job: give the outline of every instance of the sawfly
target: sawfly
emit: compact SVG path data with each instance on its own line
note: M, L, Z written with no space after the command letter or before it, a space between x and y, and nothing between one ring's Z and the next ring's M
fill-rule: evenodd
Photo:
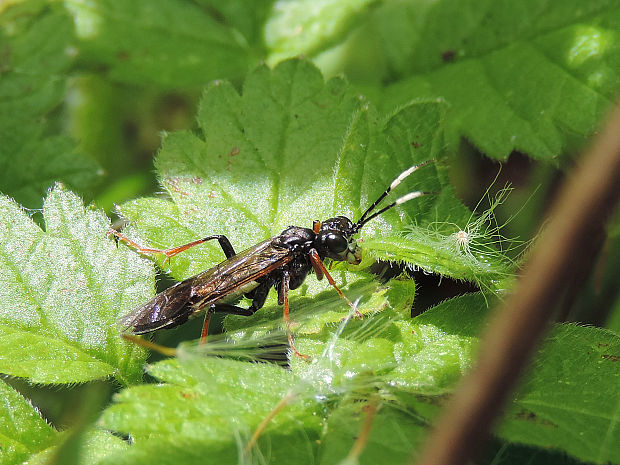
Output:
M405 179L419 168L433 161L429 160L411 167L399 175L381 195L368 207L357 221L353 222L345 216L338 216L322 221L315 220L311 228L290 226L277 235L237 254L226 235L211 235L184 245L164 250L142 247L122 234L114 230L109 232L144 254L161 253L168 259L196 245L212 240L217 240L227 259L207 270L176 284L160 293L151 300L120 319L120 324L133 334L142 334L165 328L172 328L182 324L191 316L201 311L206 311L201 340L205 340L211 315L217 312L246 316L251 316L263 306L271 288L275 288L278 294L278 304L284 306L284 316L290 348L296 356L305 357L295 349L290 329L288 290L297 289L304 281L309 272L313 270L318 280L326 278L344 300L353 305L338 287L323 263L326 258L358 265L361 260L361 250L354 237L366 223L394 207L429 193L421 191L410 192L384 207L374 211L385 197ZM243 308L231 303L243 295L252 301L248 308Z

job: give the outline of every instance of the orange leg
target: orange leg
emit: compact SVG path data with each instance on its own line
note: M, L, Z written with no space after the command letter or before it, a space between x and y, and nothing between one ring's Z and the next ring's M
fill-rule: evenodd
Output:
M202 345L206 343L208 334L208 330L211 316L212 312L211 309L210 309L205 312L205 314L199 345Z
M161 253L166 257L164 263L174 256L195 246L214 239L218 240L227 258L229 258L235 255L234 249L226 237L222 235L213 235L179 246L167 249L159 249L143 247L116 230L110 229L108 235L112 234L122 241L128 244L134 248L139 252L145 254L152 254Z
M351 308L355 308L355 307L353 303L349 300L339 288L336 284L335 281L326 268L318 254L318 253L315 249L311 249L309 253L310 260L312 265L320 281L324 275L328 281L336 290L342 299L346 301ZM356 316L360 318L364 316L356 309L355 310Z
M284 319L286 327L287 335L289 343L291 350L297 357L302 358L306 360L310 360L309 355L301 354L295 347L291 331L290 330L289 302L288 293L289 295L289 283L290 277L288 272L284 270L283 275L282 284L281 286L279 300L282 299L284 307Z

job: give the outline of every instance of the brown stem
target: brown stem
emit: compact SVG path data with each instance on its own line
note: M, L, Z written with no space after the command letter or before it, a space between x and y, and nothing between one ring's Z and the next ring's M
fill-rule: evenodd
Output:
M504 402L511 392L518 378L543 335L557 303L557 297L573 279L576 272L588 261L587 250L591 232L603 226L620 198L620 106L617 106L603 132L596 139L579 166L565 184L550 212L547 227L537 242L512 294L494 315L482 339L479 358L475 367L463 380L439 421L420 457L419 464L424 465L466 464L487 435Z

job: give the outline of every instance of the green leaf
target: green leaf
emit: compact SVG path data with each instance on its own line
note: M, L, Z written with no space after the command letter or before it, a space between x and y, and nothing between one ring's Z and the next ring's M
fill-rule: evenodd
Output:
M351 7L347 1L338 2L333 11L316 18L311 14L294 14L303 2L290 2L267 22L268 40L274 59L306 52L328 76L343 73L369 93L383 110L389 110L414 98L444 98L451 108L446 124L447 141L455 149L463 136L492 158L504 159L516 149L535 158L551 160L563 153L577 149L597 128L620 88L618 35L620 14L617 2L607 0L558 2L541 3L534 0L516 3L506 0L489 2L446 0L439 2L379 2L375 8L364 10ZM329 51L317 45L335 44ZM322 23L333 18L331 29ZM280 17L289 19L285 25L279 24ZM280 41L286 37L290 40L284 45ZM388 82L387 88L376 85Z
M332 275L339 284L339 288L352 300L356 301L356 309L361 315L372 316L389 308L404 314L409 314L415 293L415 283L411 280L391 280L384 285L380 284L374 275L360 273L335 272ZM299 335L316 335L325 329L341 322L350 310L346 303L328 283L314 280L303 284L298 294L290 300L291 316L295 333ZM250 317L246 317L230 315L226 317L225 327L228 332L241 331L244 338L253 333L263 334L279 327L284 330L283 312L274 295L265 307Z
M4 196L0 200L0 281L3 291L0 305L0 372L29 379L38 383L74 383L112 376L124 384L141 380L145 352L121 340L116 318L153 295L153 271L147 262L125 249L119 249L105 236L110 222L101 212L85 208L77 196L57 185L49 194L44 204L43 213L46 229L42 230L12 201Z
M557 448L583 460L599 463L618 462L620 454L618 423L620 412L620 386L617 366L620 343L619 335L606 330L566 324L555 326L547 337L542 348L536 356L524 380L514 395L503 420L495 433L507 441L548 448ZM445 387L453 387L456 377L449 381L449 366L461 367L461 371L470 364L480 328L485 321L486 305L480 295L473 294L448 301L412 320L416 332L422 331L423 337L428 343L411 361L410 366L401 366L411 383L425 379L446 380ZM428 418L436 416L438 397L400 398Z
M502 260L502 256L497 253L485 254L475 256L461 251L454 237L448 233L441 237L429 234L426 230L418 228L412 230L410 234L404 237L379 238L365 243L365 248L371 256L379 260L394 261L420 267L431 272L459 280L465 280L475 283L484 291L497 292L507 284L506 280L510 280L512 275L512 264ZM457 230L451 234L458 234Z
M0 397L2 401L0 405L0 464L20 464L26 460L33 454L43 449L54 441L57 435L54 429L46 423L33 406L16 391L7 385L4 381L0 381Z
M225 23L239 31L245 38L248 43L255 47L264 42L264 24L272 9L273 0L236 0L233 2L222 2L218 0L195 0L196 3L216 12Z
M482 291L496 294L510 287L518 264L507 256L521 255L528 243L519 240L506 238L502 230L505 225L499 226L494 212L507 198L513 189L504 187L493 198L488 195L489 208L481 212L473 212L467 220L458 220L458 212L453 222L449 215L425 226L410 226L403 236L372 239L365 243L365 248L372 257L382 260L395 261L458 280L466 280L477 284ZM447 198L443 195L440 200Z
M185 344L179 348L179 357L152 365L148 371L162 384L137 386L126 389L115 397L115 403L105 411L99 426L132 436L135 443L128 451L110 456L102 463L146 463L155 459L160 463L200 463L202 453L208 450L218 460L230 462L238 456L259 424L288 392L298 394L270 423L259 441L259 450L268 457L268 463L312 463L312 456L344 458L360 423L354 420L346 429L337 425L352 416L351 405L346 408L346 399L364 397L382 385L384 392L406 389L418 393L439 392L435 387L445 384L445 373L456 369L449 382L452 386L463 371L463 362L451 367L464 343L455 343L460 337L426 329L427 324L412 325L393 311L386 311L365 320L350 320L342 334L334 339L331 331L324 331L329 342L321 342L316 336L296 338L304 348L323 347L323 354L310 364L292 359L291 371L269 364L240 362L221 358L204 357L212 343L196 347ZM377 419L371 442L382 442L390 453L401 458L412 450L410 440L386 440L383 435L394 435L399 428L420 438L424 432L424 417L404 411L399 413L387 406ZM326 434L326 451L317 451L313 441ZM412 381L407 375L415 364L419 366L416 379ZM397 285L392 285L390 293L400 294ZM485 303L478 295L472 302ZM424 371L429 373L426 380L420 380ZM335 447L344 435L348 439ZM322 427L322 421L328 421L328 428ZM344 410L340 410L340 401L345 402ZM376 452L373 447L369 452L372 458ZM357 412L359 402L352 406ZM472 337L464 337L471 343Z
M218 460L232 461L239 454L258 425L289 391L299 395L274 418L259 441L259 450L270 457L269 463L312 463L312 457L317 455L311 440L325 433L316 412L328 415L330 421L331 404L317 401L375 389L379 380L384 386L395 385L401 374L394 371L408 356L402 345L412 346L406 339L413 339L418 353L428 336L422 331L414 332L412 326L404 325L395 312L385 310L380 316L376 315L363 321L351 320L340 337L327 343L301 336L297 340L306 347L314 343L325 348L333 343L332 350L325 350L323 356L310 364L292 359L291 372L272 365L256 363L250 364L219 358L206 358L200 354L209 353L213 341L203 346L194 347L184 344L179 350L179 357L153 365L148 371L164 384L132 387L116 395L116 403L105 411L100 423L104 427L132 436L136 442L129 452L109 457L109 463L145 463L157 457L158 463L172 463L175 459L184 463L199 463L201 451L210 450ZM391 302L401 307L409 307L399 300L399 295L410 295L393 283L389 286ZM395 447L400 455L410 450L410 446L396 439L389 447ZM415 418L405 413L407 427L415 427L419 434L423 431ZM379 418L379 424L397 427L393 414ZM401 347L389 350L399 339ZM336 413L335 425L343 419ZM324 299L319 296L317 306L321 306ZM411 364L421 362L411 357ZM253 328L245 328L246 334ZM358 428L354 422L350 428ZM445 353L447 345L440 350Z
M367 11L374 1L370 0L359 1L345 0L336 1L328 0L303 0L292 2L277 2L265 26L265 40L270 52L268 61L274 64L283 59L302 54L311 56L327 48L346 34L357 21L360 16Z
M64 76L73 59L67 49L72 45L73 38L70 18L59 9L37 7L31 2L25 2L22 6L26 11L21 8L8 9L0 15L1 39L5 50L3 54L3 78L1 82L0 93L2 100L2 124L8 124L16 117L21 121L38 117L55 107L63 98L65 82Z
M388 105L401 102L404 95L422 97L443 96L451 105L451 117L446 126L447 139L455 147L460 137L465 137L490 157L504 159L515 149L535 158L550 160L567 150L575 149L575 141L580 142L593 133L612 102L620 85L617 69L620 64L617 42L620 11L616 2L597 0L585 5L580 1L542 3L531 1L516 3L504 0L488 3L452 1L423 5L386 4L375 12L371 21L381 43L387 44L387 67L402 79L386 91L382 101Z
M125 390L116 396L116 403L105 411L100 421L103 427L130 434L135 443L128 452L111 456L105 463L146 463L154 460L158 463L204 463L204 453L220 463L230 463L243 453L242 448L253 431L296 381L293 374L276 366L268 364L252 364L215 358L198 358L194 356L180 360L172 359L150 366L149 372L165 384L136 386ZM313 416L315 407L295 404L275 418L262 442L270 444L271 463L305 463L302 459L312 452L312 437L317 437L320 426L319 420Z
M312 357L313 364L292 356L289 362L292 371L303 380L312 395L339 393L342 397L354 392L371 392L374 387L381 386L388 391L396 389L418 394L435 395L449 392L471 363L473 351L477 343L477 332L487 308L482 295L474 294L447 301L413 320L409 316L414 290L412 281L389 281L381 292L372 289L369 282L360 280L348 289L349 293L357 289L366 291L366 298L361 299L359 309L367 312L364 319L354 318L344 321L341 298L326 291L311 299L301 298L291 300L296 346L299 351ZM245 324L240 318L228 318L226 327L235 345L247 343L246 338L260 338L266 334L274 336L274 328L281 325L281 311L274 305L247 319ZM457 334L445 329L436 322L458 317ZM202 349L184 349L191 353L210 354L209 345ZM334 312L333 307L339 304L341 312ZM266 322L271 319L271 328Z
M49 7L40 10L29 1L19 8L9 9L0 15L0 45L2 52L0 59L2 78L0 82L0 163L3 168L0 172L0 191L11 196L24 205L33 208L38 207L45 192L55 181L61 181L82 192L90 192L101 173L93 160L75 152L74 143L64 135L54 135L52 126L44 119L51 110L62 102L66 83L65 77L72 60L71 54L73 38L71 19L57 8Z
M61 180L71 187L83 193L90 193L93 184L97 182L101 174L96 163L84 155L75 152L74 143L68 138L64 136L43 136L43 128L28 124L14 131L6 126L0 127L0 159L4 165L0 175L0 186L1 192L10 196L25 206L31 208L39 207L45 191L57 181Z
M122 439L106 431L94 429L91 429L73 437L70 432L59 435L61 439L56 446L48 448L30 457L28 461L28 465L62 465L70 463L76 465L86 465L97 464L109 455L126 452L129 448L128 444Z
M371 424L371 429L366 445L359 459L359 464L375 464L379 463L402 464L411 463L412 451L419 448L427 432L426 426L421 419L388 403L380 404ZM342 406L335 410L330 416L325 429L325 433L321 440L319 464L341 463L342 459L349 454L355 441L359 437L368 413L367 404L358 403Z
M65 4L75 18L80 47L84 60L98 66L106 65L109 78L123 82L140 85L151 83L166 88L179 88L203 85L216 78L233 78L241 76L249 66L259 62L257 52L236 29L222 23L205 8L180 0L160 0L155 3L150 0L138 0L130 2L117 2L113 0L66 0Z
M597 463L620 463L620 372L617 365L620 360L620 336L616 333L598 328L584 327L573 325L558 325L550 333L538 354L527 378L518 390L514 400L497 432L502 437L513 442L537 445L544 448L558 448L585 461Z
M300 437L313 438L326 434L321 442L325 446L316 452L308 441L300 443L312 456L345 458L361 425L359 414L350 410L359 408L359 403L350 404L351 400L367 399L378 392L398 410L379 410L377 430L371 434L371 443L380 442L382 446L370 446L366 457L375 457L377 450L385 446L385 452L399 461L411 450L396 437L399 428L412 438L422 438L423 426L431 423L444 399L473 361L479 332L486 319L488 305L481 294L471 294L447 301L410 321L406 314L389 309L368 317L324 326L319 332L297 334L294 341L299 350L313 356L312 364L292 357L289 371L272 365L205 357L209 352L220 357L236 356L245 336L256 338L255 348L275 340L251 327L240 328L230 341L228 355L222 342L202 346L183 344L178 350L178 358L155 364L149 372L164 384L134 387L119 394L114 405L106 410L101 421L102 426L136 438L136 443L122 463L145 463L160 454L171 464L175 453L190 463L198 463L198 451L211 448L224 460L232 460L243 448L260 421L289 391L296 394L268 427L266 436L259 444L261 452L282 440L298 446ZM609 399L618 399L615 360L617 356L618 336L606 331L569 325L557 325L515 397L497 434L506 441L560 449L582 459L600 463L617 460L616 404L610 407ZM328 425L326 430L313 421L318 410ZM315 308L319 318L326 297L318 295ZM571 435L576 422L583 440L575 442ZM583 392L584 378L595 381L587 391ZM338 426L346 418L354 418L349 427ZM389 301L404 308L397 298ZM390 292L399 287L390 282Z
M96 463L108 454L118 451L126 450L129 446L123 439L113 435L109 432L93 428L92 423L99 414L103 403L107 398L109 387L102 383L90 383L82 392L80 402L71 402L69 415L72 419L71 426L46 440L44 433L38 434L36 448L29 451L33 454L26 458L29 465L62 465L67 464L84 465ZM36 395L41 401L40 395ZM17 463L26 462L21 460ZM31 391L35 391L34 387Z
M324 82L316 68L301 59L282 63L272 71L263 66L249 74L241 96L227 82L217 82L208 88L202 100L198 120L203 137L186 132L168 134L156 161L161 183L173 200L143 199L123 205L120 212L133 224L126 234L144 245L163 248L191 241L209 234L226 234L238 252L278 233L292 224L310 227L313 219L324 219L337 215L347 215L355 219L376 199L398 174L416 163L441 156L444 107L441 102L419 102L408 105L383 120L339 78ZM469 214L447 187L447 170L440 162L423 167L398 187L401 194L418 189L435 192L444 189L444 197L427 196L408 203L370 222L361 235L389 234L391 229L402 229L402 224L414 221L424 223L443 216L466 218ZM204 270L224 259L218 244L208 243L173 258L170 268L174 277L183 278Z
M490 464L501 463L507 465L520 465L526 463L529 465L579 465L585 463L566 455L562 451L552 450L545 450L496 440L491 442L486 448L483 455L479 458L477 463L486 464Z

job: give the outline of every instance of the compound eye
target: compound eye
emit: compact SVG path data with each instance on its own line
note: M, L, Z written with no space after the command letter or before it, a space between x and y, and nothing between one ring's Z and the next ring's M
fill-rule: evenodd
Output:
M330 250L335 253L341 253L345 251L348 247L348 242L345 237L339 234L331 233L326 235L325 239L325 243Z

